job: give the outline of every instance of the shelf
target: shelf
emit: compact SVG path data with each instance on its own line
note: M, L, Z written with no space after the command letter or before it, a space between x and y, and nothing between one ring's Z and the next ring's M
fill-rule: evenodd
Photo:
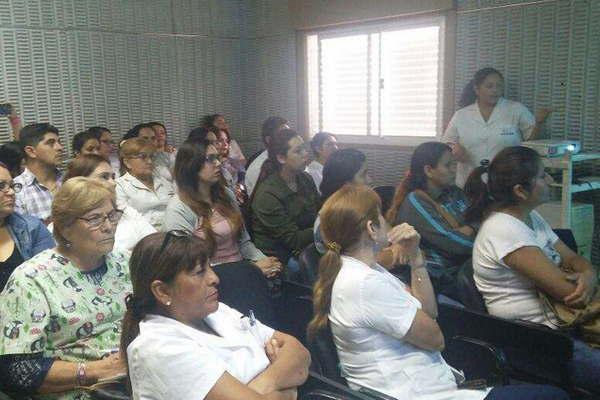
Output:
M578 178L579 183L572 183L570 186L570 193L576 193L589 191L596 190L600 189L600 176L588 176L586 177L582 177ZM562 188L564 186L560 183L551 183L550 187Z

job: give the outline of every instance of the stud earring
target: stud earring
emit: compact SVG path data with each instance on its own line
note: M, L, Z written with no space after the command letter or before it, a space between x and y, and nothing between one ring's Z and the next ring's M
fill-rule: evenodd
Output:
M171 301L167 301L166 304L166 306L170 306L171 305Z
M71 248L72 244L72 243L68 241L65 243L65 247L67 248Z

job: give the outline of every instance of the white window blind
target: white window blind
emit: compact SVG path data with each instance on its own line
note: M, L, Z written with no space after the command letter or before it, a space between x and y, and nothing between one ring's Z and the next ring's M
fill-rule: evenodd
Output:
M306 35L307 63L308 105L310 132L327 131L342 135L385 137L409 136L414 137L434 137L438 132L442 107L441 84L443 42L442 37L443 19L439 18L424 24L416 25L369 27L363 30L357 29L350 31L327 31Z

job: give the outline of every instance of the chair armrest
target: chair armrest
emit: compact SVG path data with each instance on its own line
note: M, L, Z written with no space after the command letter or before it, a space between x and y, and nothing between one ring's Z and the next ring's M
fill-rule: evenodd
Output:
M508 385L510 368L503 350L491 344L484 341L463 336L454 336L447 344L444 356L450 365L465 372L466 380L485 379L488 386Z
M393 397L372 389L365 387L360 387L359 392L368 396L374 400L398 400Z
M377 400L376 398L363 394L335 381L313 371L309 371L309 377L305 383L297 389L299 394L298 398L302 400Z

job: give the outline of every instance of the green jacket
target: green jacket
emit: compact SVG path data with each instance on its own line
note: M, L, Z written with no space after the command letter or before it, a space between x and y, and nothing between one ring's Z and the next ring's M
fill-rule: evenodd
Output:
M312 179L307 173L303 173L298 176L298 192L292 191L278 173L273 173L257 186L251 206L252 212L252 225L255 245L266 254L277 256L282 262L286 262L291 255L296 256L313 241L313 226L318 212L318 192Z

